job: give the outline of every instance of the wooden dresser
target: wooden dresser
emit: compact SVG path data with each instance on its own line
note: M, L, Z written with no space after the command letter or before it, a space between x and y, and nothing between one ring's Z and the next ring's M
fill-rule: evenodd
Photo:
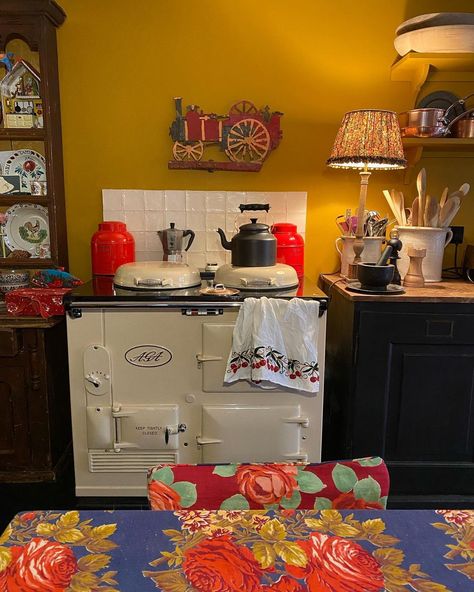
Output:
M22 317L14 318L0 311L0 482L25 482L54 480L66 459L71 438L66 337L66 324L63 317L48 319Z
M421 288L407 288L404 295L374 296L349 292L339 275L325 275L320 278L320 286L330 297L327 331L325 400L323 439L323 458L349 458L380 454L388 463L391 479L389 506L394 507L474 507L474 284L448 281Z

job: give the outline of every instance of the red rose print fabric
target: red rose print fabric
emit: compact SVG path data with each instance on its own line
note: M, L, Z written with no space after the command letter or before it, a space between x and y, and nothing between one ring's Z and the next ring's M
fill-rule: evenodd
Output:
M151 510L195 509L218 510L273 509L386 509L389 486L389 477L386 465L380 457L368 457L346 461L319 463L268 463L212 465L159 465L148 471L148 496Z

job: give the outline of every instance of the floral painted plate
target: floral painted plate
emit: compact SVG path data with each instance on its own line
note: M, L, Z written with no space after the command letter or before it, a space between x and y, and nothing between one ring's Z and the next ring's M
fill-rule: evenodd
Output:
M5 175L19 175L21 182L21 191L27 194L31 192L30 181L46 181L46 167L45 158L36 151L28 149L21 149L11 153L11 155L2 166L2 173Z
M11 251L16 250L24 250L30 252L32 257L40 257L42 253L46 252L45 245L49 245L50 241L50 235L47 209L41 205L24 203L26 204L16 204L7 210L6 215L5 232L4 241L6 245Z

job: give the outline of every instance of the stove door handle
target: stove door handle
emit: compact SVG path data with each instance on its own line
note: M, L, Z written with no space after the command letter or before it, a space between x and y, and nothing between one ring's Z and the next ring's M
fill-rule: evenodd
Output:
M224 360L222 356L216 356L206 355L199 353L200 354L196 354L196 358L199 363L213 361L220 361Z
M222 440L218 439L202 437L198 437L197 436L196 441L198 445L219 444L222 443Z

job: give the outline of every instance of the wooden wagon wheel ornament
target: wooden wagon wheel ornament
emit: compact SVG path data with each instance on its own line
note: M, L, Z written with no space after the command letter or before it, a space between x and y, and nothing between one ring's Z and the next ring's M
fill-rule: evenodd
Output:
M201 160L203 154L204 148L203 142L199 141L191 143L183 143L176 141L173 146L173 155L176 161L197 161Z
M270 144L270 136L268 130L262 123L255 119L247 118L237 123L229 130L226 154L233 161L249 161L256 162L263 161L269 152Z
M242 100L237 102L233 104L229 111L229 115L254 115L258 113L258 110L254 104L250 101L246 100Z

